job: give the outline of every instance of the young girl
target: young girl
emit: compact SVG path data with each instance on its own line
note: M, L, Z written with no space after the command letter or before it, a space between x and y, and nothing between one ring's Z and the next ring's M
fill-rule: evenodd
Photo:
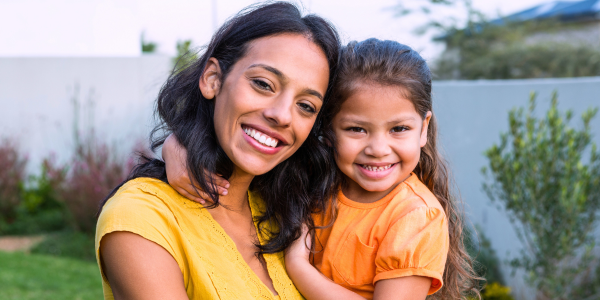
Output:
M462 216L449 189L450 178L446 165L438 152L436 120L432 110L431 87L431 74L424 60L411 48L396 42L370 39L361 42L352 42L342 50L338 72L328 107L324 107L324 130L321 141L330 146L339 171L339 192L328 214L314 216L316 228L312 239L306 237L308 231L289 248L285 257L287 271L299 291L308 299L424 299L428 295L443 299L460 299L468 292L476 293L476 278L471 266L471 260L464 250L462 232Z

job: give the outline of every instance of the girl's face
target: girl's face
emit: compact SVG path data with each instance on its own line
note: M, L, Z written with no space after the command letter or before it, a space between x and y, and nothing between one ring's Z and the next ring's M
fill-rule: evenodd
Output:
M215 111L214 118L216 135L222 148L236 166L238 171L253 175L264 174L289 157L300 147L310 133L323 102L329 79L329 68L326 56L318 46L304 36L295 34L283 34L256 39L249 44L245 56L235 63L223 83L217 77L211 77L211 70L220 71L215 59L207 65L203 78L208 78L203 90L202 78L200 84L202 92L214 90Z
M412 102L404 97L401 90L395 86L386 86L375 84L360 84L351 95L342 105L338 114L334 117L333 122L337 151L336 164L345 176L348 184L344 189L344 194L351 199L362 202L372 202L382 198L401 182L408 178L419 162L421 148L427 143L427 129L431 115L429 111L424 119L418 114Z

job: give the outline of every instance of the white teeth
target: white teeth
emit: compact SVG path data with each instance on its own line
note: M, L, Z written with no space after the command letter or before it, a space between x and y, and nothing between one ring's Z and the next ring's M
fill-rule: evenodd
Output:
M258 131L254 130L255 129L243 128L244 132L249 136L252 137L259 142L264 145L271 147L276 147L278 143L278 140Z
M365 165L360 165L364 168L370 171L379 172L386 170L392 167L393 164L389 164L389 165L379 167L375 166Z

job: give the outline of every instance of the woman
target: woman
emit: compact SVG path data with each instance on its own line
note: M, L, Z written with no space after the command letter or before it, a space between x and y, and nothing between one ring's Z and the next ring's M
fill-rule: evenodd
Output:
M173 72L159 94L157 107L162 123L153 133L173 133L188 152L187 164L194 167L190 172L201 188L209 193L212 203L205 208L181 196L167 184L164 163L157 160L149 160L134 169L126 182L103 204L98 223L96 237L96 253L103 276L103 285L106 299L252 299L292 299L301 298L285 272L282 252L300 233L302 222L311 222L310 214L324 208L332 180L332 164L317 137L318 128L314 125L327 98L328 85L335 71L339 45L337 33L326 21L316 16L303 17L292 4L278 2L273 4L254 7L240 13L221 27L201 57L191 65ZM230 183L227 196L219 196L212 182L204 178L206 173L222 174ZM164 135L153 140L153 148L159 147L164 141ZM317 167L307 168L306 162Z

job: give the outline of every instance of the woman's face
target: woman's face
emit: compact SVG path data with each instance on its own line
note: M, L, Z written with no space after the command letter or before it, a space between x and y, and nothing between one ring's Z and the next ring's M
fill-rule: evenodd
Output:
M237 167L238 171L253 175L264 174L289 157L300 147L312 129L318 113L322 106L329 79L329 68L327 59L323 51L315 44L304 36L295 34L282 34L253 40L249 45L245 56L235 64L223 82L215 81L215 107L214 118L216 134L222 148ZM214 63L213 67L218 70L218 66Z

